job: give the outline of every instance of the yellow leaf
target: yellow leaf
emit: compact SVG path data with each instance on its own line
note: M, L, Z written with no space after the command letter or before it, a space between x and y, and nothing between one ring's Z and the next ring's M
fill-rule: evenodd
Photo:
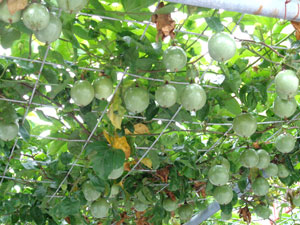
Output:
M114 97L114 98L107 114L113 125L116 129L121 129L122 119L126 111L126 110L122 105L122 100L119 93L121 93L118 91Z
M24 9L28 4L28 0L8 0L7 3L8 8L9 12L13 15L16 12Z
M152 163L151 159L147 158L144 158L144 160L143 158L141 162L147 167L151 169L152 169Z
M110 135L106 132L104 132L104 135L106 139L111 145L112 147L117 149L121 149L125 154L126 159L128 159L131 153L131 149L127 141L126 137L120 137L117 135L113 136L115 137L108 136Z
M145 124L139 123L137 124L135 124L134 127L134 134L144 134L149 133L149 129L148 128ZM127 129L125 129L125 134L133 134Z

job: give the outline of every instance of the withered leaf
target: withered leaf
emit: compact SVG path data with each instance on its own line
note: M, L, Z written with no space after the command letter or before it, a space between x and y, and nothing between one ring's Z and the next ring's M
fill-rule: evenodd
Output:
M160 37L163 41L167 36L170 36L173 40L175 37L175 32L174 34L175 25L176 25L174 20L172 19L171 14L155 14L153 15L152 16L152 22L155 23L156 23L156 28L158 32L156 36L156 41L159 41ZM160 9L164 7L165 6L163 2L161 2L158 7L157 9Z
M8 9L11 15L12 13L12 15L16 12L24 9L28 4L28 0L8 0L7 3Z
M291 22L291 23L295 29L296 31L296 39L299 40L300 40L300 22L292 21Z
M248 223L252 222L251 221L251 214L247 206L243 208L240 208L239 212L239 216L241 219L242 217L244 221Z
M166 183L168 182L169 168L167 167L164 168L159 170L157 170L156 175L161 178L162 182Z

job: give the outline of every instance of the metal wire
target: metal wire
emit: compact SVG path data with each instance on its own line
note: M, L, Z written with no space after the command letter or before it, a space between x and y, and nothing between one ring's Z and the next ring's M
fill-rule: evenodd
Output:
M25 120L31 106L35 92L37 88L41 74L45 64L46 60L47 57L49 52L50 46L51 45L48 45L42 62L38 75L38 76L35 83L31 96L28 102L28 104L26 108L25 113L22 120L22 124L23 124ZM14 144L11 150L11 152L9 156L8 161L6 165L0 182L0 186L2 185L3 181L9 166L10 161L12 158L19 139L19 137L18 136L15 140Z
M177 115L180 111L182 107L182 106L181 104L175 113L172 117L172 118L164 128L156 139L148 149L142 156L130 171L123 177L121 181L125 181L123 180L130 175L141 162L146 156L149 152L154 146L158 141L165 131L169 126L171 124L172 120L174 120Z

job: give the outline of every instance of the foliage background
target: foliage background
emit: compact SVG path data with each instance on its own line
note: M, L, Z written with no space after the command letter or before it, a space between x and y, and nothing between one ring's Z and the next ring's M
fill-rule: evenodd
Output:
M242 223L237 213L238 209L248 205L251 212L254 206L260 202L272 205L275 201L279 216L277 224L293 223L299 217L297 208L288 213L284 213L290 202L286 196L289 191L296 188L299 177L299 141L293 153L282 155L274 150L274 137L283 130L298 136L298 108L293 119L283 121L274 115L272 107L275 98L273 80L275 75L282 69L299 69L299 43L295 38L289 22L281 20L218 10L199 8L178 4L170 4L164 9L166 13L171 13L177 24L175 39L157 43L155 25L147 22L155 9L156 1L107 0L103 1L90 0L87 8L77 15L62 12L63 31L60 39L52 43L48 53L46 45L39 43L27 28L21 22L11 25L0 23L1 46L0 71L1 102L2 106L12 101L20 122L20 134L16 141L6 142L0 141L2 183L0 194L1 223L6 224L57 224L69 222L73 224L109 224L122 220L123 211L128 213L127 223L134 224L143 219L155 224L179 224L178 215L168 213L162 209L162 200L172 193L181 203L188 202L193 204L195 214L205 209L213 200L210 195L212 187L207 181L207 171L218 156L223 156L231 162L231 186L237 183L242 193L246 187L246 179L253 171L242 169L238 159L242 147L262 148L269 152L274 160L285 163L292 173L287 179L268 179L272 187L267 196L261 198L253 197L251 191L245 191L242 197L221 210L234 210L233 221L227 224ZM182 47L187 53L189 66L195 65L208 97L207 103L203 109L194 114L181 109L175 119L164 132L164 128L177 110L180 104L168 109L158 108L154 101L154 94L157 87L163 84L166 75L180 91L188 81L186 69L175 73L166 72L162 64L162 52L172 44ZM111 77L116 88L124 69L129 68L110 108L110 113L102 114L107 102L96 100L86 107L80 108L70 102L70 89L74 82L81 79L93 81L102 73ZM82 192L82 185L90 179L104 197L109 196L111 186L115 183L122 185L121 194L109 199L111 206L109 218L98 220L92 218ZM214 33L219 31L232 32L239 47L235 57L221 65L211 60L207 52L207 40ZM122 104L122 96L127 87L136 83L148 89L151 97L151 104L145 112L139 115L129 115ZM243 111L254 113L259 123L257 132L248 139L237 137L230 129L232 119ZM130 170L158 137L160 137L151 151L129 176L124 173L123 178L108 181L106 174L124 163ZM141 199L141 192L151 206L143 216L131 212L132 201L137 198ZM110 150L103 132L116 143L118 147L131 157L124 159L124 155L98 153L97 158L93 155L95 151L101 152ZM45 54L47 56L29 112L22 125L23 117ZM87 146L81 155L81 150L101 114L103 119L90 139L95 142ZM225 75L225 81L221 84L212 81L213 75L204 76L207 71L217 75ZM203 224L228 223L220 220L220 214L216 214ZM55 12L56 0L44 0L45 4ZM117 121L121 122L120 130L115 128ZM2 115L9 117L11 112L5 111ZM133 134L136 124L142 126ZM8 56L26 58L26 61ZM145 38L140 39L145 30ZM104 163L97 167L99 161ZM112 20L104 17L117 18Z

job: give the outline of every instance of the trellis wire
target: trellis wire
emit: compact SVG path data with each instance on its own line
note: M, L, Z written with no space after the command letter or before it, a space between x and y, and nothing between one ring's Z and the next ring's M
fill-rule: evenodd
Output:
M123 72L122 76L113 93L105 108L97 122L94 128L83 146L80 153L79 152L79 156L82 154L85 148L89 142L92 137L105 114L109 106L112 101L114 96L117 92L117 91L121 84L125 75L127 72L129 68L130 67L126 67L125 71ZM52 196L48 201L48 202L52 200L53 196L55 196L59 190L62 185L66 180L74 167L74 164L77 163L78 159L78 157L72 164L71 168L70 169L63 180L58 187ZM148 29L150 24L147 24L142 35L141 35L140 39L141 41L144 37ZM158 2L159 5L160 0ZM150 19L151 21L151 18Z
M129 176L132 172L141 162L146 156L149 152L154 146L158 141L163 134L166 129L168 128L172 121L173 120L174 120L177 115L180 111L182 107L182 105L180 105L175 113L172 117L172 118L164 128L156 139L152 144L142 156L130 171L123 177L121 181L124 181L125 178Z
M22 179L13 177L4 176L0 176L0 178L5 179L12 180L20 182L35 183L41 183L50 184L54 184L57 182L47 181L31 180Z
M50 46L51 45L48 45L44 55L42 63L39 71L38 76L35 83L32 93L27 106L22 120L22 124L24 124L25 120L31 106L35 92L37 88L41 74L45 64L46 60L47 57L49 52ZM6 165L4 170L3 175L0 182L0 186L2 185L3 181L9 166L10 162L10 161L12 158L19 139L19 137L17 137L11 150L11 152L9 156L8 161Z
M123 73L121 78L118 83L112 95L112 97L108 102L103 112L99 118L95 126L87 139L80 152L79 155L80 156L83 152L85 148L91 139L96 130L98 126L102 120L105 114L105 113L113 99L113 98L117 91L128 69L128 66ZM76 158L72 164L71 167L66 175L52 196L48 201L48 202L52 200L53 196L55 196L58 192L61 187L66 180L70 174L74 167L74 164L76 164L78 160L78 158Z

